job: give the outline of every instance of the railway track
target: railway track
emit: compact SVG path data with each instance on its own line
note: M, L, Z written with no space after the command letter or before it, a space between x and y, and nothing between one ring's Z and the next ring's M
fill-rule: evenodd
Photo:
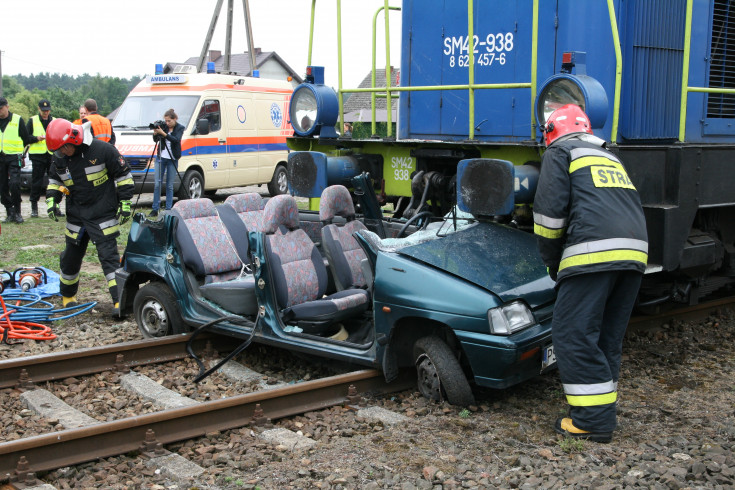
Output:
M253 425L262 425L270 421L338 405L358 406L363 393L383 393L404 390L416 384L411 371L389 385L378 370L361 370L353 372L226 398L158 411L152 413L52 432L0 444L0 481L6 481L18 489L34 483L36 472L42 472L111 456L137 451L150 458L166 455L163 445L202 436L208 433ZM135 367L175 361L186 357L185 344L190 336L182 335L66 352L0 361L0 388L32 391L37 383L60 380L73 376L82 376L109 371L126 372ZM227 339L215 338L200 339L193 347L196 353L227 347Z
M168 454L164 446L175 442L189 440L211 433L248 426L261 426L271 421L337 405L358 406L361 393L384 393L403 390L414 386L415 380L412 373L405 373L399 381L386 385L381 373L375 370L362 370L281 387L137 415L107 422L97 422L81 427L55 431L0 444L0 482L10 482L12 487L21 488L37 483L34 474L113 456L137 452L146 458L160 458ZM176 336L0 361L0 389L30 391L40 384L111 371L122 373L144 366L179 361L188 357L185 348L189 335ZM735 296L694 306L676 309L653 315L632 317L630 324L631 329L654 328L675 318L682 320L697 320L705 317L715 310L735 306ZM228 351L232 347L229 339L214 336L197 339L193 350L202 355Z

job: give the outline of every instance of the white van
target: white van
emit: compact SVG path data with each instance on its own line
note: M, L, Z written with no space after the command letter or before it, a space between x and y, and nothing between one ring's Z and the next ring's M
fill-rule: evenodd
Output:
M180 199L197 198L215 193L217 189L266 183L271 195L284 194L288 188L286 166L288 150L285 139L294 133L287 119L289 100L292 93L292 85L286 81L207 73L155 75L145 78L130 92L114 119L113 126L116 136L116 146L131 167L137 191L152 192L154 187L155 146L150 125L163 119L166 110L173 108L185 129L174 189ZM165 195L165 184L161 190Z

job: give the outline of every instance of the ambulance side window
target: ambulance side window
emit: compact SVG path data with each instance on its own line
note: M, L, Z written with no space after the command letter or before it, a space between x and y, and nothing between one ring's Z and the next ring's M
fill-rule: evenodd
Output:
M209 121L210 132L215 132L221 130L221 123L220 102L217 100L205 100L202 105L196 119L198 120L205 119Z

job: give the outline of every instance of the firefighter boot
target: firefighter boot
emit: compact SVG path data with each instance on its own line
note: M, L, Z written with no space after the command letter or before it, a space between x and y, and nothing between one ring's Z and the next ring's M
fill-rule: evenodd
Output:
M612 440L612 432L595 432L587 431L577 428L573 423L572 419L568 417L561 417L556 420L554 428L556 432L566 437L589 440L596 442L607 443Z
M3 221L6 223L13 223L14 221L14 210L12 206L7 206L5 207L6 211L6 219Z
M33 218L37 218L38 216L38 202L36 201L31 201L31 217Z
M63 308L72 307L78 306L78 304L76 296L68 297L66 297L62 296L62 306Z
M14 222L18 224L23 224L24 220L21 213L21 208L20 204L15 206L14 218Z

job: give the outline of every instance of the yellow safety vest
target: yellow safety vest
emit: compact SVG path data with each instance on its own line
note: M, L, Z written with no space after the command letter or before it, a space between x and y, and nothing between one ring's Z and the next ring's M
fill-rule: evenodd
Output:
M39 115L35 115L31 117L31 121L33 122L34 136L38 137L43 136L45 137L46 133ZM31 144L29 150L29 154L36 154L53 153L48 150L46 144L45 140ZM40 130L40 133L37 132Z
M17 114L13 114L11 120L2 133L2 137L0 140L0 151L8 155L16 154L20 154L23 152L24 146L23 142L19 134L19 125L21 117Z

